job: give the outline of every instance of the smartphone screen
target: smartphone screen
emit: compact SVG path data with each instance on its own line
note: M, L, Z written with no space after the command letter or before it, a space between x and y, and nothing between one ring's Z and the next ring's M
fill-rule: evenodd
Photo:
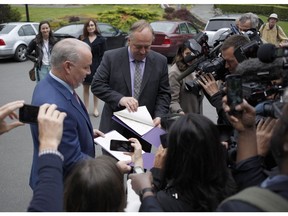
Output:
M242 91L242 79L241 75L230 75L226 76L227 97L227 103L230 107L232 113L236 111L235 110L236 105L241 104L243 100Z
M29 124L37 123L37 119L39 110L39 107L37 106L30 105L24 104L24 106L19 109L19 121L23 122L24 123L31 123Z
M110 142L110 150L116 151L129 152L134 152L134 147L131 146L131 142L129 141L117 140L113 140L113 138Z

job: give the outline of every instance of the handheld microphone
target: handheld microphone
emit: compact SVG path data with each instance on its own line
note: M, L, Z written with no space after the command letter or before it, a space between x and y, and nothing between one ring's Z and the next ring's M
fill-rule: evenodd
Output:
M287 57L288 55L288 48L276 48L276 46L272 44L264 44L260 46L257 53L257 56L260 60L261 61L265 63L269 63L273 62L276 58L283 57Z

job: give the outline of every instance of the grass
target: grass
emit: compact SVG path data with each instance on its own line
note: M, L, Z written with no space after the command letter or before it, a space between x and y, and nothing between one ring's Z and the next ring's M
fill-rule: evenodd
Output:
M29 5L29 9L30 21L36 21L38 22L42 20L46 20L54 22L68 21L69 17L76 16L82 18L89 18L87 17L97 18L97 13L115 9L116 6L139 8L143 8L144 7L150 11L157 12L161 18L164 11L159 4L120 4L116 5L106 4L97 4L93 5L91 4L89 5L53 5L53 7L50 5ZM14 8L18 8L16 9L21 13L22 17L21 21L26 21L25 5L20 5L10 5ZM276 24L280 25L288 37L288 22L280 21ZM266 16L258 15L264 22L268 21ZM186 5L188 9L192 5Z
M150 11L156 12L162 15L163 11L159 4L151 4L147 5L133 4L112 5L104 4L99 4L97 5L71 5L69 6L53 5L53 7L49 6L33 5L29 5L30 22L31 21L52 20L58 20L65 19L70 16L85 17L97 17L97 13L106 11L111 10L118 6L125 7L142 8L144 7ZM22 17L21 21L26 21L26 14L24 5L12 5L13 8L17 8L20 13L21 13Z

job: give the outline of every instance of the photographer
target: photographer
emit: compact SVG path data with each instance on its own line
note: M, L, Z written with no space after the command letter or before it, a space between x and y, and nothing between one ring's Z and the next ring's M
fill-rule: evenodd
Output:
M203 114L203 109L202 104L203 94L201 90L197 92L190 92L185 89L185 82L189 80L195 80L195 74L194 72L190 74L186 77L179 81L177 79L178 76L190 66L193 62L193 60L187 63L184 61L185 57L190 56L197 56L198 52L193 46L189 40L184 42L180 48L175 58L169 71L169 81L171 89L171 94L170 113L178 113L182 114L189 113L196 113Z
M279 170L279 174L271 176L263 181L257 188L249 188L241 193L243 198L241 199L239 195L234 196L229 198L220 204L216 211L222 211L237 212L242 211L246 212L265 211L287 211L287 202L288 198L287 193L288 184L287 161L287 136L288 128L287 124L288 112L288 105L286 104L283 109L283 113L276 125L271 140L271 150L278 164ZM235 109L242 112L242 114L238 116L227 116L233 125L239 132L239 142L238 140L239 150L237 155L238 162L246 162L246 167L243 171L243 176L247 176L251 177L247 181L256 179L260 180L264 178L262 166L254 159L257 154L257 143L255 137L256 133L254 124L255 120L255 110L245 101ZM224 104L223 106L226 112L229 112L230 108L227 104L227 99L225 96L223 99ZM247 194L250 189L250 195Z
M223 91L221 86L223 82L219 81L220 84L218 85L214 77L211 73L205 73L201 75L200 74L200 79L198 81L202 87L204 91L205 95L209 101L211 105L215 107L217 112L218 116L217 124L223 124L230 125L229 121L227 119L222 107L222 101ZM235 73L235 71L238 65L238 61L234 55L234 51L239 47L249 43L249 39L245 36L241 35L233 35L229 37L223 42L223 43L220 49L222 56L222 57L225 61L225 67L231 74Z

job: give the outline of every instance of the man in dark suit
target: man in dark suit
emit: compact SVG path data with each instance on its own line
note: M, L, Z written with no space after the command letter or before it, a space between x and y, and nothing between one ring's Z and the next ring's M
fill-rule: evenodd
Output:
M123 130L119 124L112 120L113 112L126 108L131 112L137 111L138 106L146 106L153 119L155 126L159 125L161 117L168 112L171 98L168 74L167 58L160 54L150 50L151 45L154 38L153 30L148 22L141 20L133 24L130 29L130 33L128 41L129 46L105 52L101 63L97 70L91 85L92 92L98 97L105 102L103 110L99 129L105 133L114 129L121 133ZM138 82L133 80L136 76L138 70L141 74L140 89L138 94L136 87ZM139 64L140 70L137 69L137 64Z
M38 83L33 92L32 104L38 106L39 106L45 103L56 104L59 111L67 113L66 119L65 117L63 134L59 148L65 159L63 165L65 175L69 172L75 163L85 158L95 157L94 137L101 132L93 129L87 110L77 95L75 90L83 81L86 75L90 74L90 66L92 62L92 54L89 46L83 42L76 39L64 39L57 43L54 47L51 54L51 70L45 79ZM39 150L39 137L38 125L31 125L31 130L34 146L34 150L32 167L30 179L30 185L33 190L38 180L37 168L38 164L36 163Z

